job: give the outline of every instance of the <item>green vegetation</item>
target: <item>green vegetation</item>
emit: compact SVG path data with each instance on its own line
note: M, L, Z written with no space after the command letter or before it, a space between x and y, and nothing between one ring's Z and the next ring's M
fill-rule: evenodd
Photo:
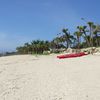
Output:
M99 47L100 45L100 25L97 25L92 22L87 22L87 25L83 26L78 26L76 27L76 31L72 33L70 32L69 32L68 28L66 28L62 29L61 33L57 34L57 36L51 41L38 40L34 40L30 43L25 43L24 46L18 47L16 49L19 54L46 54L46 55L50 53L51 52L55 53L59 53L61 50L62 49L73 48L77 49L91 47Z

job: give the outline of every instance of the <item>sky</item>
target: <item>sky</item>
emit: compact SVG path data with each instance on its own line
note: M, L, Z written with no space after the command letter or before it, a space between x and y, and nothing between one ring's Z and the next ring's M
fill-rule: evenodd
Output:
M13 51L15 50L17 46L21 46L22 45L26 42L30 42L37 39L51 40L59 33L60 33L63 28L69 28L69 31L73 32L74 31L75 31L77 25L82 25L86 24L86 22L81 20L81 18L85 18L87 22L88 21L92 21L98 24L100 23L100 15L99 10L100 0L0 0L0 51Z

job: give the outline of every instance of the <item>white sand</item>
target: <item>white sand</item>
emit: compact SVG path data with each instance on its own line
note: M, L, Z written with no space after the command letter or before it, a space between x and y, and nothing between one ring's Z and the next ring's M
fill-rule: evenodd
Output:
M56 55L44 56L40 56L36 57L29 55L22 55L18 56L0 57L0 100L100 100L100 56L92 56L92 55L76 58L69 59L65 59L61 60L56 58Z

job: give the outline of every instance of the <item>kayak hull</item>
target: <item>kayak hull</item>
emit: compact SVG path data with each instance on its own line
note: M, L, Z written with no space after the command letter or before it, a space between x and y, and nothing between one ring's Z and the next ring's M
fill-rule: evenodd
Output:
M83 52L75 54L69 54L57 56L57 58L61 59L66 58L70 58L79 57L87 55L88 54L86 54Z

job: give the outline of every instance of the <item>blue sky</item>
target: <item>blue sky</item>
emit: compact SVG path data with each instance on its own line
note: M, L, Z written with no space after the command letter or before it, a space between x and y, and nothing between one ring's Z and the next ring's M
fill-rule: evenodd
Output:
M55 37L57 33L61 32L62 28L66 28L67 26L71 32L75 31L75 27L78 25L81 25L86 23L81 20L82 17L86 19L88 21L93 21L99 24L100 22L100 15L99 10L100 0L0 0L0 49L1 51L6 50L15 50L16 47L21 45L26 42L28 42L35 39L45 39L50 40L54 37Z

